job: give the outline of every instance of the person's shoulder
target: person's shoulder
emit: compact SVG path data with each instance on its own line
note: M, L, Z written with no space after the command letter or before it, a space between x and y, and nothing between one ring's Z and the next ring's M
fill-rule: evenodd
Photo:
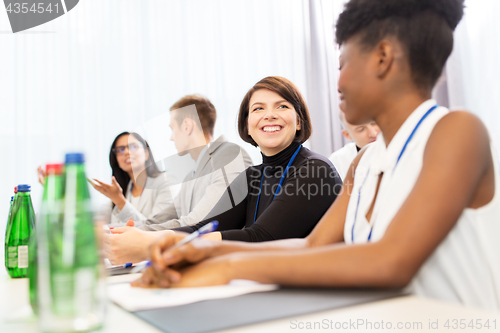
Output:
M459 146L466 149L470 146L470 149L477 145L485 146L483 145L489 146L490 138L486 127L479 117L469 112L459 110L461 111L452 111L442 117L436 124L431 133L429 140L429 142L441 141L448 145L455 146Z
M482 132L487 130L485 126L479 117L470 112L463 110L454 110L456 111L451 111L442 117L437 123L434 129L434 131L450 130L450 128L454 128L459 129L466 131L478 131Z
M329 179L326 181L341 182L341 178L333 164L328 158L305 147L302 147L297 157L296 162L293 163L292 167L289 171L290 175L290 179L298 177L301 178Z
M341 148L332 153L329 157L329 159L335 166L336 164L337 163L345 163L345 161L351 161L355 158L358 153L358 151L355 143L354 142L350 142L345 145Z
M484 124L476 115L466 111L451 111L440 119L434 127L427 142L424 154L424 159L431 157L445 154L450 156L454 156L464 162L469 162L473 160L477 163L484 159L486 161L487 157L491 153L489 133Z
M297 168L298 167L303 166L312 167L327 166L335 170L335 167L334 167L332 162L325 156L311 150L303 146L298 154L302 157L301 158L298 162Z
M341 156L354 153L355 154L357 154L357 150L356 146L354 142L349 142L341 148L333 152L329 157L330 161L338 156Z
M239 145L235 143L225 140L223 141L217 142L217 146L215 146L213 151L212 156L216 161L221 163L225 165L233 161L237 158L241 158L243 163L245 167L252 166L253 162L249 154L245 150L244 148Z
M154 177L148 177L146 181L146 188L152 189L156 189L161 188L165 186L168 186L168 182L167 175L165 172L160 172Z
M315 160L322 161L326 163L331 163L327 157L319 153L313 151L306 147L302 146L302 147L299 152L299 154L302 158L302 163L305 163L305 161L310 160Z
M213 149L211 155L212 153L212 157L228 157L233 159L241 153L239 152L244 150L239 146L239 145L232 142L226 141L222 141L220 142L216 142L216 145L212 144Z
M262 175L263 164L258 164L260 165L254 165L250 166L245 169L245 173L248 179L249 178L256 178L254 177L260 178Z

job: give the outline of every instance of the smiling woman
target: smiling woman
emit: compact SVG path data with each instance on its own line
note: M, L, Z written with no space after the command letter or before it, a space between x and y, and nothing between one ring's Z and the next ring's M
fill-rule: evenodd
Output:
M331 162L325 157L309 150L301 145L309 138L312 131L308 109L300 93L293 83L282 77L266 77L249 90L241 103L238 120L239 133L242 139L260 148L263 160L261 165L249 167L234 180L226 190L221 199L204 219L196 225L163 231L162 245L167 246L185 237L177 231L194 232L214 219L220 223L216 231L204 237L215 240L235 240L254 242L292 238L302 238L307 236L336 198L342 185L341 180ZM154 233L135 230L149 236L152 242L158 239L159 232ZM233 207L227 207L228 197Z
M249 168L232 183L224 196L234 197L240 203L228 209L220 202L204 220L194 226L174 229L178 231L193 232L215 219L219 221L219 229L207 238L218 239L239 240L253 242L290 238L301 238L307 236L337 196L341 181L334 167L328 159L302 146L312 133L311 123L307 106L295 85L285 78L275 76L262 79L247 92L240 106L238 121L238 129L242 139L260 148L264 164Z

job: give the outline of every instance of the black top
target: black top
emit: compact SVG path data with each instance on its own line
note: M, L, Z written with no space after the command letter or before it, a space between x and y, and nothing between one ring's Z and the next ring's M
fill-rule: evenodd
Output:
M270 157L263 155L263 164L250 167L243 172L232 182L216 205L203 221L193 226L177 228L173 230L191 233L213 220L218 220L219 224L217 231L221 231L222 239L255 242L266 241L289 238L302 238L308 235L336 198L342 186L342 181L332 163L326 158L307 149L302 147L289 169L282 185L281 189L273 200L279 182L291 158L301 144L295 142L279 153ZM261 192L255 224L254 217L259 192ZM262 191L260 189L262 179ZM265 169L264 178L262 173Z

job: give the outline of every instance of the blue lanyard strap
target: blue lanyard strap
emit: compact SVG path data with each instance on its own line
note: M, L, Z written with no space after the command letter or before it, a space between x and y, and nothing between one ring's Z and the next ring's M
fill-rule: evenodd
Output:
M289 168L298 154L300 150L302 147L302 145L300 145L295 152L288 163L284 172L280 180L277 188L275 193L273 197L273 200L280 191L285 178L287 174ZM255 223L259 204L261 192L262 192L262 185L265 173L265 166L263 169L263 174L261 178L260 187L258 196L254 215L254 219L253 223Z
M412 139L415 133L420 126L422 122L426 119L429 114L439 106L437 105L435 105L429 109L423 116L419 121L408 138L403 147L398 157L395 167L396 167L398 163L405 151L407 147L407 146Z
M406 141L399 155L395 166L393 170L393 173L398 163L405 151L409 143L413 138L415 133L422 123L429 115L433 111L439 106L435 105L429 109L422 117L417 124ZM359 207L361 194L361 190L364 185L369 174L369 169L366 177L359 189L354 221L351 232L351 238L354 243L354 229L356 224L358 211ZM371 240L373 229L373 224L372 224L368 238L368 241L372 241Z

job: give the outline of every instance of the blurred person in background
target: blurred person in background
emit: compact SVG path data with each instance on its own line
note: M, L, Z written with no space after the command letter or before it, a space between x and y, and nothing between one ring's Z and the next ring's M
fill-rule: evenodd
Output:
M346 121L344 112L340 109L339 116L343 128L342 133L345 138L354 142L347 143L345 146L331 154L329 158L332 162L343 180L345 179L350 165L360 150L368 144L375 141L380 131L380 129L376 123L372 121L372 122L361 125L355 125L351 124Z
M164 161L166 165L181 164L180 169L188 167L183 160L177 157L189 155L194 162L194 166L183 179L180 190L174 201L153 217L137 219L133 218L127 223L128 227L124 228L113 229L114 235L105 235L107 256L112 263L131 262L142 261L143 254L147 252L149 244L161 236L163 232L146 232L139 230L158 231L181 227L189 227L202 221L212 210L222 196L231 182L242 172L252 164L250 157L240 146L230 142L222 135L214 140L214 130L217 114L214 106L207 97L197 94L191 94L183 97L171 106L170 110L171 114L169 127L172 131L171 139L174 143L178 154L168 158Z
M122 132L114 139L110 149L109 160L112 171L111 185L96 179L88 182L96 189L112 201L98 214L98 220L114 225L121 225L130 219L145 219L156 215L173 202L165 174L158 169L151 150L147 142L138 133ZM39 166L38 172L40 184L44 185L45 171Z

